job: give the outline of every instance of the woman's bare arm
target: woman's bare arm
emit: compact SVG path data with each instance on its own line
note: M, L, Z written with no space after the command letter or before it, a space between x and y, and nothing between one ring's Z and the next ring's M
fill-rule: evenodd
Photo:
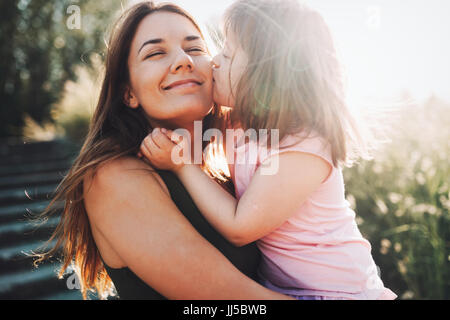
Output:
M288 299L288 297L269 290L247 277L229 262L221 253L199 234L182 214L162 187L144 162L131 158L127 158L113 161L101 167L85 189L85 202L91 223L103 236L128 267L147 284L169 299Z

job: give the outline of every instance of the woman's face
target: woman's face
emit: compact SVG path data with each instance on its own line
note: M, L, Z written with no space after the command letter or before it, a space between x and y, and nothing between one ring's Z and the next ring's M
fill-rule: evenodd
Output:
M128 61L130 80L130 87L125 97L130 107L135 108L141 105L153 126L169 126L179 125L202 119L208 113L212 106L212 75L211 58L208 53L206 46L199 32L189 19L179 14L166 12L157 12L147 16L140 24L132 41Z
M229 34L226 39L225 44L221 52L213 58L214 69L213 70L213 77L214 81L213 88L213 96L214 100L218 105L227 106L231 108L235 107L235 94L238 83L247 65L248 61L246 54L237 43L233 35Z

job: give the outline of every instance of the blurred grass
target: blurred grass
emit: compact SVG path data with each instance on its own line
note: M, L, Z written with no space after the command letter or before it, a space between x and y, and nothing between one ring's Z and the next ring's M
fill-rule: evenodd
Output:
M372 243L372 253L377 264L381 269L381 276L386 286L392 289L401 299L450 299L450 187L450 163L448 159L450 152L450 105L435 98L430 98L426 103L419 105L407 105L396 116L395 126L390 134L392 142L383 146L377 153L374 159L344 170L347 197L356 212L358 224L362 233Z
M101 84L103 68L100 55L94 54L90 56L91 62L91 66L85 65L79 66L75 69L76 81L67 81L64 86L64 92L61 100L52 106L51 113L52 121L47 122L42 125L38 124L29 117L25 117L24 139L34 141L51 140L57 138L63 138L80 145L84 140L88 131L90 120L94 111L97 102Z
M52 110L52 116L57 126L65 137L74 142L81 144L84 140L88 131L90 120L95 109L100 91L103 70L103 66L101 58L98 54L92 54L90 57L92 67L84 66L76 68L77 82L68 81L65 86L65 91L62 99Z

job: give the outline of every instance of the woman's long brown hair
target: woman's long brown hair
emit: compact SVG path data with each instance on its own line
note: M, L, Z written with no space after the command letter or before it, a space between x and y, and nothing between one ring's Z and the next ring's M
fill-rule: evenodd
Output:
M128 155L136 155L142 141L151 129L145 114L142 108L134 109L127 107L124 103L123 99L126 87L129 83L129 76L127 62L132 40L139 24L149 14L160 11L176 13L188 18L203 36L199 27L191 16L178 6L167 3L157 4L149 1L138 3L124 12L115 25L110 36L105 66L105 74L97 106L92 118L88 134L78 156L67 174L58 187L50 204L39 218L45 218L57 211L55 204L63 202L64 204L59 223L47 244L52 243L56 238L56 244L48 251L36 254L35 265L57 254L62 253L62 267L59 273L60 279L68 267L72 264L80 282L83 298L86 299L88 291L96 291L100 298L105 298L112 292L113 284L105 269L99 252L93 238L83 199L83 182L86 176L94 173L101 164ZM204 119L203 124L207 128L214 114L220 114L218 107L214 106L213 112Z

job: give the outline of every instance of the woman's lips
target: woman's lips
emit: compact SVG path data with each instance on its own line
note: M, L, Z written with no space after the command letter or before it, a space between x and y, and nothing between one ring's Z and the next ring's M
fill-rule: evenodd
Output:
M196 80L192 79L188 79L186 80L182 80L171 83L171 84L164 88L164 90L178 89L187 88L193 88L202 85L202 83Z
M188 82L190 83L187 83L176 85L165 90L172 90L181 89L194 88L199 86L199 84L192 82Z

